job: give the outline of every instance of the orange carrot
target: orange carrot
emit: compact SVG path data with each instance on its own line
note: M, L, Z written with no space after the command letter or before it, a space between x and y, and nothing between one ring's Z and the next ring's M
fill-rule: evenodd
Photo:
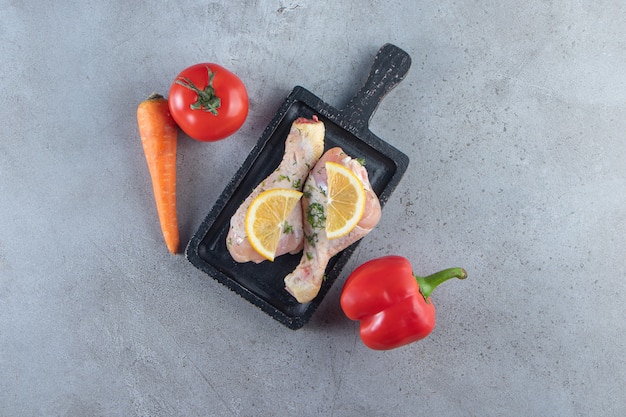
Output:
M167 99L157 94L153 94L140 103L137 110L137 116L139 131L153 186L153 190L159 219L162 231L168 250L174 254L178 252L179 242L179 235L176 206L176 154L178 127L169 112Z

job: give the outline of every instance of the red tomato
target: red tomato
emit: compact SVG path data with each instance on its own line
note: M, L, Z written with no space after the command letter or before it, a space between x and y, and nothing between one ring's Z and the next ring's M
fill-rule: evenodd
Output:
M215 141L223 139L235 133L243 124L247 116L249 103L246 89L242 81L234 74L221 66L211 63L200 63L184 69L177 77L170 88L168 102L171 115L182 130L191 138L201 141Z

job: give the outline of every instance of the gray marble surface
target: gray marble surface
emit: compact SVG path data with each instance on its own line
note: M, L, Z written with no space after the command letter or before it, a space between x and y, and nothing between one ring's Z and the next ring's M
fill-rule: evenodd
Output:
M626 154L626 5L620 1L438 1L340 2L318 1L45 2L0 0L0 119L3 125L0 144L0 416L624 416L625 348ZM182 241L190 239L292 88L300 84L334 106L343 107L363 83L377 48L389 41L409 52L414 62L405 80L384 99L371 121L370 130L411 157L407 173L385 207L380 225L363 241L309 323L297 332L287 329L180 257L167 254L161 237L135 116L137 104L154 90L166 94L175 75L188 64L218 62L240 75L250 93L250 113L242 129L229 139L208 145L180 135L178 155L179 216ZM457 264L468 269L469 279L444 284L431 297L438 308L437 327L426 340L385 353L366 348L359 339L358 326L343 315L338 301L344 279L358 264L389 253L408 257L419 275Z

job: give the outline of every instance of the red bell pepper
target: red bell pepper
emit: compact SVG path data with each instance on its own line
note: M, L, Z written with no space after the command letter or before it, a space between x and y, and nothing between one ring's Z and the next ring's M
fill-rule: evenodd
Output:
M349 319L360 322L360 336L365 345L375 350L386 350L396 348L424 338L430 334L435 326L435 308L429 297L436 286L451 278L466 279L467 273L463 268L450 268L425 277L414 276L409 260L400 256L385 256L367 262L355 269L345 282L340 299L341 308Z

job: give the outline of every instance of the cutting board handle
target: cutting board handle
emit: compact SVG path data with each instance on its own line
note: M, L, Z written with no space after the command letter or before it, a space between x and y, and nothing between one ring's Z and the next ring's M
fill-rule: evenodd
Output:
M411 58L405 51L394 45L390 44L385 44L379 50L376 55L367 79L363 86L342 111L343 120L348 128L360 132L369 128L369 122L380 103L386 94L392 90L399 82L403 80L411 65Z

